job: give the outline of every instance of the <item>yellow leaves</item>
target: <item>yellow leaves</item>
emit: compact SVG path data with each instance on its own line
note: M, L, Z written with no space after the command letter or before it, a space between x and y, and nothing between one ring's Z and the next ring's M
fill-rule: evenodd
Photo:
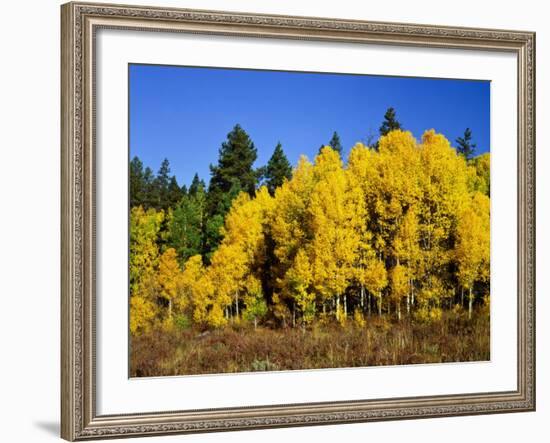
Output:
M140 333L148 331L158 319L159 312L156 301L159 287L156 274L159 260L159 253L157 242L161 224L164 218L164 212L151 209L145 212L141 206L132 208L130 216L130 254L129 267L130 289L130 329L132 333Z
M189 258L185 264L181 279L182 292L184 296L189 302L191 306L193 320L199 324L207 324L209 317L209 308L212 304L212 298L214 291L214 287L209 274L203 266L201 255L196 255Z
M296 290L303 289L305 290L308 287L312 280L311 266L307 255L305 251L302 249L298 251L298 252L294 260L293 268L292 266L287 273L288 279L290 283Z
M156 314L155 306L152 302L143 296L139 295L135 295L130 298L130 330L132 334L147 332L150 329Z
M276 244L274 252L281 264L286 267L290 265L298 248L306 241L311 224L307 210L314 183L313 166L306 157L302 156L293 172L293 178L276 190L273 206L272 219L270 223L270 231Z
M365 271L362 283L364 284L368 291L376 295L388 285L388 277L386 268L381 260L373 259L369 264Z
M402 299L407 298L407 314L411 310L419 321L436 321L441 315L442 300L453 296L457 284L468 290L489 279L490 245L489 155L483 155L467 163L451 146L446 138L432 130L426 131L419 144L410 132L395 130L380 138L378 152L359 143L351 149L347 165L330 146L323 147L313 164L304 157L300 159L290 180L285 180L271 196L266 187L260 187L252 198L248 193L241 193L234 200L223 224L223 240L210 258L210 265L204 266L200 255L191 256L180 270L176 251L170 247L160 254L157 244L163 244L161 229L164 218L171 219L174 214L132 207L130 233L131 331L138 333L161 323L168 325L181 314L204 327L221 327L230 322L239 322L241 317L255 324L270 310L274 317L286 322L309 324L322 313L325 319L334 314L344 324L352 311L355 324L362 327L363 313L370 310L375 299L380 314L387 309L400 317Z
M471 169L473 169L473 189L478 191L488 196L490 195L490 153L485 153L474 158L471 162Z
M353 319L354 323L357 328L361 329L365 327L367 322L366 322L364 314L362 313L360 309L355 309L354 312Z
M148 274L153 273L158 263L158 255L159 253L157 243L161 224L164 218L164 213L161 211L158 212L153 209L149 209L146 213L141 206L131 208L130 221L130 261L129 268L131 292L138 291L142 280L148 276Z
M159 261L158 280L160 287L160 295L171 304L173 303L178 295L178 291L181 286L181 273L177 259L177 255L175 249L169 247L161 256Z
M406 296L409 289L409 281L407 269L403 265L398 264L391 270L391 284L392 296L398 303L401 299L401 298Z
M479 192L475 192L470 201L463 209L458 220L457 229L457 239L455 249L455 255L458 266L458 277L461 284L465 289L470 289L476 279L486 280L489 276L490 248L490 203L489 198Z
M312 279L311 266L308 258L304 250L299 250L295 258L293 266L286 272L286 280L292 292L292 295L302 313L304 323L310 323L313 319L315 315L315 294L311 291L310 286Z
M324 146L321 150L320 154L316 156L315 160L315 164L314 173L318 180L326 176L331 173L342 171L343 167L343 163L338 152L333 149L329 146Z
M208 325L214 328L218 328L226 324L227 321L223 314L223 310L220 304L214 303L211 307L210 311L208 313L207 317L207 321Z
M347 169L351 180L354 180L357 184L365 186L365 190L369 184L367 181L368 177L373 175L372 171L373 167L373 163L376 159L376 153L361 143L357 143L351 150L348 159Z
M414 208L409 208L398 227L395 239L393 245L394 254L398 260L409 265L413 268L420 258L420 246L418 240L419 223Z
M314 170L315 182L309 206L309 213L311 221L311 234L312 238L310 249L313 271L314 285L319 293L326 297L342 294L353 276L353 267L355 260L355 255L359 245L359 230L355 227L361 223L358 219L361 215L354 212L350 206L352 202L357 206L359 202L355 193L350 192L347 172L343 169L339 154L329 147L324 147L316 159Z

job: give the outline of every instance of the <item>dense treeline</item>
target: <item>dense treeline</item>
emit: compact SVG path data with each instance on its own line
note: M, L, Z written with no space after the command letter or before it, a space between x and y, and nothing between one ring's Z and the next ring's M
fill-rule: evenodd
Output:
M381 138L371 146L355 144L344 163L342 147L337 132L312 162L303 156L293 170L279 143L266 167L254 169L257 151L246 132L237 124L220 148L218 165L212 166L209 187L196 174L189 188L180 187L165 160L156 176L135 157L130 164L130 189L131 201L130 252L131 330L135 336L157 327L185 327L216 328L229 323L249 322L255 326L261 322L274 326L308 326L317 319L364 324L370 315L389 315L399 321L405 316L423 324L439 320L445 310L466 309L471 317L474 304L489 306L489 269L490 209L489 153L473 158L474 147L469 129L458 141L455 150L444 136L428 130L419 142L395 120L395 112L390 108L380 129Z

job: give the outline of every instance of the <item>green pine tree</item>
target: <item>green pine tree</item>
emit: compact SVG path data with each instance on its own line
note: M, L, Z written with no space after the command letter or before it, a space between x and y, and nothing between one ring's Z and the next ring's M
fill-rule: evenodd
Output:
M150 167L146 167L143 174L143 185L142 204L145 210L155 206L154 186L155 178L153 171Z
M328 144L328 145L329 146L336 151L342 156L343 149L340 138L337 132L335 131L334 131L332 136ZM318 153L320 153L323 147L327 146L327 145L321 145L319 149Z
M341 155L342 155L343 148L341 144L340 138L337 132L335 131L334 131L330 141L329 142L329 146L330 146Z
M172 176L169 182L167 192L167 207L173 207L180 201L183 196L182 190L179 185L175 176Z
M227 136L227 140L223 142L219 152L218 165L210 165L211 174L211 178L209 186L209 193L212 198L211 203L214 208L223 197L222 195L230 191L235 182L239 184L242 190L253 196L255 192L258 181L258 172L252 167L257 158L257 150L249 136L238 123Z
M136 156L131 160L129 167L129 173L130 177L129 181L130 205L132 207L136 207L141 205L144 206L144 201L146 189L145 184L145 180L142 161Z
M286 179L290 179L292 175L292 169L291 165L283 151L280 141L276 146L273 153L266 166L264 175L265 183L271 195L274 195L275 189L283 184Z
M470 128L466 128L462 137L458 137L456 140L457 146L456 151L461 155L467 160L470 160L473 156L476 148L476 144L472 143L472 133Z
M161 209L165 210L169 207L168 190L170 182L170 167L168 159L165 158L162 162L156 177L153 183L152 195L153 205L156 209Z
M396 118L396 113L394 108L390 106L385 113L383 122L379 129L380 136L387 135L390 131L395 130L402 129L400 122Z
M218 220L217 225L211 227L205 235L205 253L209 254L215 250L221 238L218 227L220 216L223 224L223 220L231 205L232 200L242 191L254 196L262 170L253 169L253 165L257 158L257 150L249 136L240 125L236 124L219 150L218 165L210 165L211 177L208 189L207 207L209 218Z
M189 257L202 253L203 245L203 236L205 216L206 198L204 187L199 187L193 195L189 194L183 196L174 208L168 227L168 246L175 249L181 264L185 263Z
M228 192L222 194L219 200L214 213L210 213L207 221L204 226L203 239L203 243L204 247L203 252L206 262L209 262L210 257L217 248L223 237L221 233L222 226L223 228L225 216L231 207L233 201L242 190L240 183L236 180L234 180L232 185Z
M201 188L203 191L207 188L206 187L204 180L200 179L197 173L195 173L191 184L188 191L190 195L195 195Z

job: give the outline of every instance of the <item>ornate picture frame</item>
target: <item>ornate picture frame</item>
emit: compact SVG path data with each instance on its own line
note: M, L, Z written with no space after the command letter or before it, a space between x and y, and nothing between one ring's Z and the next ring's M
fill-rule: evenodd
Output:
M256 14L113 5L73 2L61 6L62 143L61 212L62 263L61 326L61 436L70 441L103 438L220 431L360 422L529 411L535 411L535 34L531 32L372 22L334 19L262 15ZM137 413L130 411L116 415L98 415L96 411L96 232L95 93L97 80L95 70L95 36L98 29L109 29L253 37L451 49L470 49L512 53L517 56L518 171L517 260L517 389L511 391L311 403Z

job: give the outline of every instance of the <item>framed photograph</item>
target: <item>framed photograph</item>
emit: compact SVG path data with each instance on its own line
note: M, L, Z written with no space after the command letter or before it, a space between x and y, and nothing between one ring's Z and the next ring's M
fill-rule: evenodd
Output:
M527 411L535 410L535 34L528 32L83 3L62 5L62 310L61 435L69 440L235 430Z

